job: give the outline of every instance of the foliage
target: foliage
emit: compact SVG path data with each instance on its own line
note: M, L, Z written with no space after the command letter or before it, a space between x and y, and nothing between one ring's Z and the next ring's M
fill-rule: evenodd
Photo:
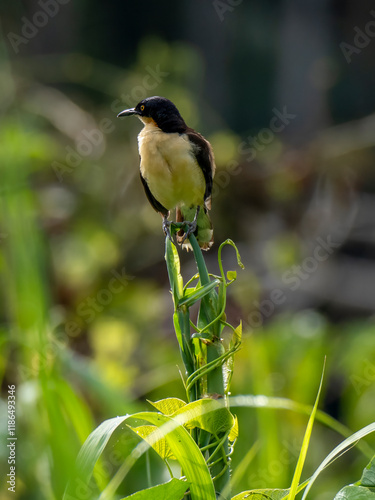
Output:
M272 104L256 105L256 123L251 105L245 114L242 93L225 89L225 104L233 92L242 105L233 114L237 126L239 116L247 127L233 131L201 89L207 79L201 51L190 43L144 37L125 68L78 50L32 54L41 39L38 34L19 55L10 57L2 40L0 60L1 95L0 156L0 264L1 282L0 341L1 415L5 414L8 384L16 384L17 410L17 486L15 495L2 483L0 495L4 499L55 500L62 498L80 448L96 426L111 417L147 411L144 400L160 401L168 395L189 405L189 395L204 389L208 375L204 368L181 385L177 365L184 371L176 352L172 321L159 220L146 204L138 180L138 162L135 139L140 124L132 123L126 131L114 118L122 96L140 88L149 68L157 63L168 76L152 91L175 100L189 124L201 131L213 142L218 166L213 213L217 241L230 237L237 242L246 267L226 297L226 318L219 322L243 326L223 330L226 347L242 335L242 348L237 351L234 377L231 356L223 358L233 394L249 396L229 402L240 433L231 459L233 495L252 489L289 491L321 369L322 360L327 356L326 374L320 401L325 413L318 410L303 475L313 475L317 465L337 446L337 431L349 438L352 429L363 428L373 421L375 358L371 296L365 286L340 286L352 263L363 264L366 276L371 279L368 223L371 219L371 194L374 188L373 147L357 142L363 136L346 123L347 136L337 129L297 154L280 134L250 163L238 147L268 121ZM143 439L128 427L114 431L93 470L92 491L104 490L128 456ZM270 292L283 286L283 276L312 256L319 235L340 227L347 236L341 237L342 246L305 278L292 275L299 288L286 294L284 304L269 306ZM120 497L168 480L170 474L158 454L150 449L139 458L117 491ZM354 449L318 478L308 498L333 493L360 476L364 459ZM182 305L196 310L193 301L223 288L224 278L219 268L207 286L185 282ZM85 132L100 131L104 119L108 122L100 141L84 152ZM205 328L196 321L193 354L204 351ZM223 268L234 269L235 258L223 248ZM6 447L0 447L0 469L8 471ZM369 455L370 434L356 447ZM3 419L0 429L1 443L6 443L6 429ZM182 256L182 273L191 271L186 257ZM257 325L251 321L261 309L265 311ZM207 265L214 270L217 262L207 254ZM332 426L332 415L348 426ZM101 47L100 28L95 29L95 39ZM351 206L360 217L354 223ZM67 41L65 26L60 25L63 38ZM134 421L134 428L149 424ZM253 91L246 96L254 104ZM171 459L172 473L179 475ZM340 114L344 103L337 99ZM117 46L123 58L123 44ZM225 275L227 283L235 276Z
M146 488L127 498L150 498L157 495L179 499L187 491L191 500L212 499L217 498L239 500L247 498L280 500L284 498L295 500L296 494L305 489L302 499L306 497L319 474L351 445L375 430L375 423L348 437L326 457L311 478L299 484L308 450L323 383L323 371L316 400L311 412L290 488L286 489L258 489L248 490L231 497L229 458L238 436L238 422L229 410L228 398L230 378L225 367L227 360L232 359L231 368L233 370L233 357L241 342L241 331L228 324L225 317L226 287L236 279L236 272L228 272L226 281L221 260L221 248L228 243L236 249L238 265L243 267L236 247L230 239L219 247L219 265L221 276L209 276L195 236L189 236L199 273L187 283L198 280L196 287L183 286L177 249L170 237L166 237L166 260L175 308L174 323L187 378L185 384L189 403L177 398L168 398L151 403L159 413L141 412L104 422L89 437L80 452L75 473L68 486L63 500L71 500L77 493L77 484L82 481L87 489L94 467L108 442L114 430L130 419L136 421L136 425L126 424L142 441L130 450L119 469L99 497L103 500L113 498L117 489L141 455L151 447L164 462L171 476L171 481L157 486ZM336 498L361 498L366 493L370 499L373 482L372 461L356 486L349 486L340 491ZM230 326L232 338L225 351L221 335L223 326ZM196 301L200 301L197 326L191 321L189 309ZM177 460L184 476L175 479L169 464L169 460ZM208 348L217 342L223 349L216 349L216 358L209 361ZM342 432L342 427L322 414L319 419ZM214 385L222 391L213 395L206 391ZM172 238L182 224L171 224ZM190 336L191 325L199 336ZM196 345L196 339L202 342L206 349ZM270 408L273 403L267 400L263 405ZM139 420L148 422L139 426Z

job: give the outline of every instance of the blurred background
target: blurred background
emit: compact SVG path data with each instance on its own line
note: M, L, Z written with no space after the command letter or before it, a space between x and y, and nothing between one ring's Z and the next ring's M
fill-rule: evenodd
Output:
M119 1L51 0L1 1L0 65L0 259L1 281L0 326L2 401L0 468L7 472L7 384L16 384L17 485L15 496L2 481L1 496L5 499L60 499L79 449L90 432L103 420L150 407L146 400L185 396L179 372L182 368L172 324L173 308L164 260L164 240L160 219L147 202L140 180L136 137L142 126L136 118L116 119L117 113L148 96L161 95L173 100L188 124L210 139L216 156L217 172L211 213L215 229L215 247L205 255L209 271L218 274L217 247L229 237L237 244L245 267L229 290L227 318L232 324L244 323L243 346L235 360L232 394L260 394L290 398L300 403L314 404L325 355L327 364L320 408L354 431L374 421L375 382L375 218L375 11L371 1L303 0ZM306 424L305 415L264 409L232 408L239 418L240 432L233 458L233 467L243 464L243 473L234 484L234 493L250 488L289 487ZM358 480L368 458L355 448L326 471L311 491L311 499L330 500L343 485ZM303 478L307 478L342 437L316 422ZM145 459L141 459L119 491L119 498L145 486ZM150 452L151 474L154 485L167 478L165 470ZM183 277L188 280L195 272L191 254L181 253ZM235 253L229 247L223 251L225 269L236 269ZM117 467L109 460L98 476L104 484Z

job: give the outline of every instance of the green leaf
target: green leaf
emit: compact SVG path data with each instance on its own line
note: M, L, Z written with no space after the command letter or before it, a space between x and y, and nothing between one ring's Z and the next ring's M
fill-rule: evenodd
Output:
M365 487L359 486L355 486L351 485L343 488L339 492L334 498L334 500L375 500L375 492Z
M154 402L147 400L152 406L165 415L170 416L172 415L181 408L185 406L186 406L187 403L186 403L182 400L178 398L167 398Z
M318 392L313 409L308 422L301 448L290 490L288 497L288 500L294 500L295 497L298 491L298 486L301 476L303 467L306 457L309 444L314 422L322 387L324 374L325 364L325 360L324 362L323 369L319 387Z
M245 491L236 495L236 496L232 497L232 500L281 500L287 497L289 493L290 489L257 489L255 490L251 490Z
M176 459L172 452L166 440L161 432L157 426L151 425L144 425L132 428L134 427L129 426L133 431L143 439L150 444L150 445L160 457L164 460L169 458L172 459Z
M230 442L234 442L238 437L239 432L238 421L238 420L237 416L234 416L234 423L230 431L228 438Z
M366 468L364 470L360 481L354 485L350 485L345 487L336 495L335 500L375 500L375 456L373 458Z
M235 280L236 280L237 276L237 272L235 271L227 271L227 280L231 282Z
M174 413L172 417L188 428L198 427L212 434L216 435L222 432L225 432L233 428L235 424L235 420L230 411L216 400L207 398L191 402Z
M76 463L74 476L68 483L63 499L76 498L76 490L83 484L88 484L92 475L96 463L113 433L129 416L123 416L110 419L105 421L90 434L83 445L78 455Z
M171 241L167 235L166 240L166 246L165 257L171 289L175 306L177 309L180 299L183 295L183 282L180 270L180 262L178 252L175 245Z
M180 320L181 311L175 311L173 315L173 322L177 340L182 351L184 351L182 332Z
M234 344L240 344L242 341L242 321L240 321L240 324L235 328L234 333Z
M179 479L174 478L166 483L142 490L124 498L121 500L174 500L182 498L185 492L189 486L189 482Z
M216 500L214 486L207 465L202 454L193 439L184 427L167 416L152 412L141 412L133 415L134 418L145 420L159 428L164 437L167 441L173 453L180 464L185 475L190 484L191 496L192 500Z
M178 305L181 306L191 307L195 303L203 297L204 297L209 293L217 286L220 284L220 280L216 279L203 286L200 286L196 288L188 288L185 292L183 296L179 301Z
M190 486L192 500L215 500L215 489L206 462L196 443L184 427L167 416L152 412L141 412L136 414L119 417L105 421L88 436L78 456L74 480L70 481L65 492L63 500L72 500L77 498L77 491L90 490L88 484L99 456L103 451L113 433L125 420L132 418L144 420L159 428L160 433L157 437L154 433L148 435L147 441L141 441L125 459L122 465L115 474L101 495L99 499L108 499L113 497L117 489L136 460L160 439L160 436L167 441L168 446L179 463Z
M371 461L364 470L361 478L358 485L362 486L371 487L375 487L375 456L374 456Z

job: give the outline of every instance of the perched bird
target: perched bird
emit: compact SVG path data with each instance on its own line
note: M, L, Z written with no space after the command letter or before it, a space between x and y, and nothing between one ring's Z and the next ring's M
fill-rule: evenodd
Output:
M144 123L144 127L138 136L138 146L140 157L140 175L147 197L153 208L163 216L163 228L165 233L170 236L169 228L171 223L168 219L171 210L176 209L176 222L184 222L187 227L187 231L180 230L178 234L178 240L187 250L191 247L187 238L193 233L202 249L207 250L213 245L213 227L207 211L211 206L212 183L215 170L214 156L210 143L200 134L187 126L175 105L169 100L163 97L154 96L145 99L138 103L135 108L125 110L119 113L118 117L136 115Z

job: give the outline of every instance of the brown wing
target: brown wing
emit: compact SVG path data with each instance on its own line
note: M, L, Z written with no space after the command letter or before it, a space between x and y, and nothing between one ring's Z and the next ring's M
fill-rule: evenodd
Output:
M192 152L195 157L197 162L202 170L205 179L206 185L204 199L206 203L207 208L210 208L211 201L210 198L212 190L212 186L215 169L215 163L212 148L210 144L202 135L190 128L187 128L185 132L189 139L191 143L193 143L195 147Z
M141 180L147 197L150 203L155 210L156 211L164 215L164 216L168 216L169 212L160 202L158 202L152 194L147 183L146 179L140 173Z

